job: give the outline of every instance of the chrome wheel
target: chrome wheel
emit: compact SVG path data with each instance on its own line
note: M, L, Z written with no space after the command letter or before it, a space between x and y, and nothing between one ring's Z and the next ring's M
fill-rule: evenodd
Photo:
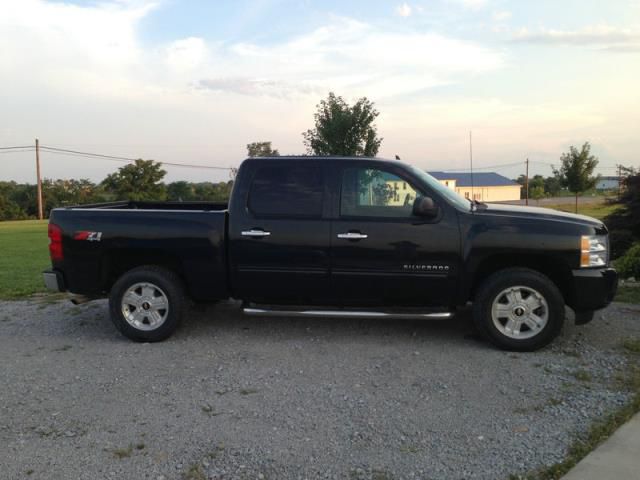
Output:
M167 296L164 291L152 283L144 282L134 284L125 291L121 301L121 308L124 319L133 327L137 329L147 331L154 330L161 326L165 321L169 312L169 301Z
M549 321L549 309L546 299L539 292L532 288L524 286L513 286L502 291L496 296L492 304L491 313L494 326L504 335L513 339L527 339L533 337L542 331Z

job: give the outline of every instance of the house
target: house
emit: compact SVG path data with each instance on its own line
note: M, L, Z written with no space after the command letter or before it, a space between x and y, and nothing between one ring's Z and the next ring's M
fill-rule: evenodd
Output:
M470 172L452 172L430 171L429 173L441 183L466 198L482 201L497 202L513 201L521 199L521 185L505 177L494 172L473 172L473 181Z
M598 180L596 186L596 190L605 190L618 189L620 186L620 178L616 176L601 176Z

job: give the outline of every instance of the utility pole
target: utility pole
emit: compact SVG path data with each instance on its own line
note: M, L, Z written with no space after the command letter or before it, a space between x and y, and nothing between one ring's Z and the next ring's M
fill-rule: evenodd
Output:
M525 164L526 162L525 186L525 205L529 206L529 159L527 158Z
M39 141L36 137L35 142L36 161L37 183L37 199L38 215L38 219L43 220L43 211L42 188L41 176L40 165L40 158Z
M472 202L475 201L474 187L473 166L473 158L472 137L472 131L469 131L469 152L470 168L471 190L471 197Z
M620 165L618 165L618 200L621 200L622 194L622 177L621 172L622 166Z

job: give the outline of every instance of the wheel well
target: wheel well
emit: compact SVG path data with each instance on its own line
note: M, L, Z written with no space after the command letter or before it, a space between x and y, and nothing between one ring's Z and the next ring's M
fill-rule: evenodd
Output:
M491 256L483 260L477 268L473 277L470 294L472 300L483 281L494 273L504 269L517 267L526 268L536 271L548 277L559 289L566 301L570 298L571 272L570 268L561 261L549 257L534 255L505 254Z
M128 271L134 268L146 265L151 265L163 267L175 273L184 281L182 265L176 256L163 251L150 251L146 249L119 249L110 251L104 256L101 270L102 274L102 283L104 291L109 291L118 278Z

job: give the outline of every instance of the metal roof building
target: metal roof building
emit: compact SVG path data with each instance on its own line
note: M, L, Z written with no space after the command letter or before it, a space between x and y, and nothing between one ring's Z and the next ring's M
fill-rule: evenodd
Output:
M428 173L446 186L450 188L466 198L475 200L492 202L511 201L520 200L521 185L495 172L473 172L473 189L472 186L472 177L470 172L453 172L429 171Z

